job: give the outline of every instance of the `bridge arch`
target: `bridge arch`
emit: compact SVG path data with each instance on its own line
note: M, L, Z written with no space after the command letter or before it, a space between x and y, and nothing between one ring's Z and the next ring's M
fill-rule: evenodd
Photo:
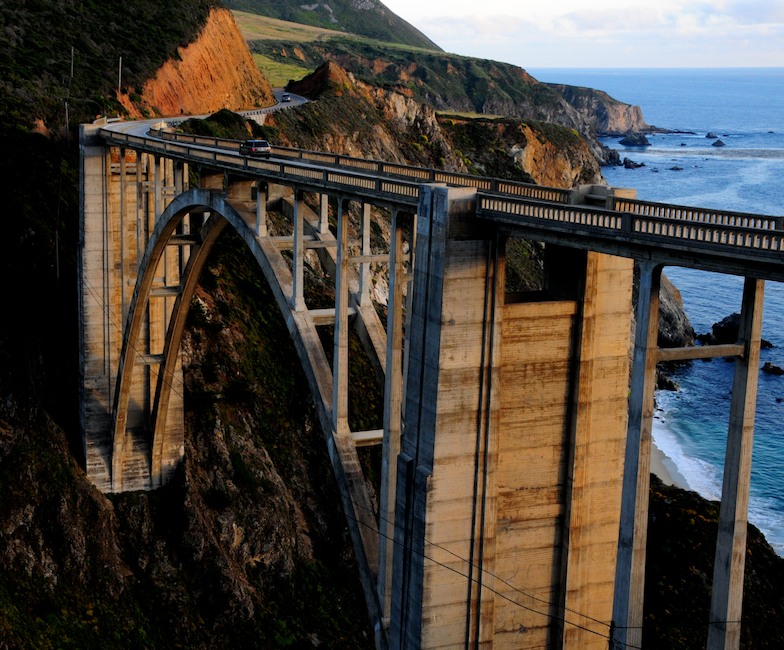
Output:
M195 210L209 211L213 216L203 225L193 243L193 247L182 275L166 334L147 431L150 438L151 456L148 460L151 487L157 487L165 482L165 474L171 471L172 459L163 460L163 451L166 446L182 447L182 430L179 426L175 432L167 432L166 425L167 410L186 316L196 283L207 256L219 234L232 218L215 218L221 208L225 212L227 206L217 207L209 190L191 190L178 195L158 218L142 259L124 331L113 409L112 459L112 490L123 490L125 441L133 383L140 377L134 371L138 357L143 356L138 347L145 314L153 297L153 286L159 265L185 217Z

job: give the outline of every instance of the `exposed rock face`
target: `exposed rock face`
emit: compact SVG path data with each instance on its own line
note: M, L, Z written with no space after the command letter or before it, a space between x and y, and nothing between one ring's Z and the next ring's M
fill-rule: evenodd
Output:
M600 166L588 144L575 129L549 124L508 119L468 119L453 117L437 117L433 108L411 97L361 82L334 62L328 61L304 79L288 87L291 91L319 100L296 110L276 113L267 121L280 127L281 136L293 145L373 158L378 158L456 171L499 176L561 188L569 188L581 183L603 183ZM317 115L322 126L317 135L302 127L315 121ZM498 155L500 151L506 152L507 158Z
M561 188L570 188L580 184L600 184L603 180L597 160L582 140L577 138L569 145L562 147L550 140L542 140L539 136L529 125L524 125L525 146L512 149L513 157L523 170L530 175L537 184Z
M144 112L159 116L190 115L211 113L224 108L237 110L272 104L274 99L270 84L261 74L252 57L230 11L223 9L213 9L199 38L187 46L179 49L179 60L168 60L158 71L155 78L146 82L141 92L141 100L135 103L127 94L118 98L128 110L132 117L141 117Z
M608 129L620 132L628 124L640 122L640 129L648 128L637 111L601 93L596 93L591 103L570 103L555 86L539 82L522 68L509 64L440 53L399 51L377 45L332 41L302 43L255 41L251 42L252 50L274 59L289 60L297 49L297 61L315 67L325 60L333 61L359 78L416 98L442 112L468 113L550 123L576 129L586 140L594 154L601 161L609 162L610 152L597 139L594 112L603 101L608 105L603 123L609 123Z
M507 119L482 119L464 120L449 117L439 120L455 146L469 160L469 171L483 175L510 178L552 187L568 189L580 184L604 184L599 164L585 140L574 130L556 125Z
M695 339L695 332L684 310L682 298L680 292L665 275L662 275L660 293L659 330L658 342L661 347L684 347L694 345Z
M632 132L644 132L652 129L644 120L640 107L617 101L604 91L561 84L548 84L559 92L582 116L586 123L592 127L598 135L622 135Z
M443 169L466 172L465 164L453 152L438 123L434 110L410 97L363 83L332 61L328 61L300 82L286 87L294 92L317 100L293 110L279 111L268 118L267 123L279 128L282 144L315 149L348 155L426 166L438 165ZM319 123L318 131L311 128L314 123Z

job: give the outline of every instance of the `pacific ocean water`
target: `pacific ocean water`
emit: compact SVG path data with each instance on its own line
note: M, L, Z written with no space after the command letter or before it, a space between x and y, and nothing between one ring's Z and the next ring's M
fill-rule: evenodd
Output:
M636 188L639 199L778 216L784 215L784 68L680 69L558 69L528 69L537 80L601 89L619 101L640 106L647 124L677 132L648 135L650 147L623 147L615 137L602 141L628 159L645 164L644 168L603 167L603 174L611 186ZM693 490L712 500L720 498L734 362L719 360L695 361L675 372L679 391L657 391L653 439ZM749 520L759 528L779 555L784 555L784 377L760 372L755 425ZM714 323L740 309L743 278L667 266L665 273L681 291L685 308L696 333L708 333ZM784 284L768 281L765 286L763 337L775 346L761 352L762 359L784 368ZM716 135L726 146L716 148L708 134Z

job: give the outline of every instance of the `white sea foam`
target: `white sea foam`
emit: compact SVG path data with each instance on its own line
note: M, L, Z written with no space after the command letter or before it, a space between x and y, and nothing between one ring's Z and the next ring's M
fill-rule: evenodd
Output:
M659 391L656 398L657 406L653 421L652 436L654 443L665 456L665 468L668 460L686 482L688 489L695 491L704 498L715 501L721 500L722 484L722 469L701 459L691 456L685 452L679 440L677 425L668 415L668 410L677 399L677 393L670 391ZM768 542L778 555L784 556L784 515L774 499L751 494L749 502L749 521L761 531Z
M689 489L695 491L706 499L716 500L720 499L721 491L721 476L719 471L709 463L686 454L675 432L671 427L667 413L667 402L671 394L665 393L657 395L658 407L654 418L652 432L653 441L687 483Z

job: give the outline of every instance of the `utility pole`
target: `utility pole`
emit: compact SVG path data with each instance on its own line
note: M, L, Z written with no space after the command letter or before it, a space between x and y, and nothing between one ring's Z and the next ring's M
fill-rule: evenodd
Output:
M122 77L122 56L119 57L118 76L118 95L122 94L121 93Z

